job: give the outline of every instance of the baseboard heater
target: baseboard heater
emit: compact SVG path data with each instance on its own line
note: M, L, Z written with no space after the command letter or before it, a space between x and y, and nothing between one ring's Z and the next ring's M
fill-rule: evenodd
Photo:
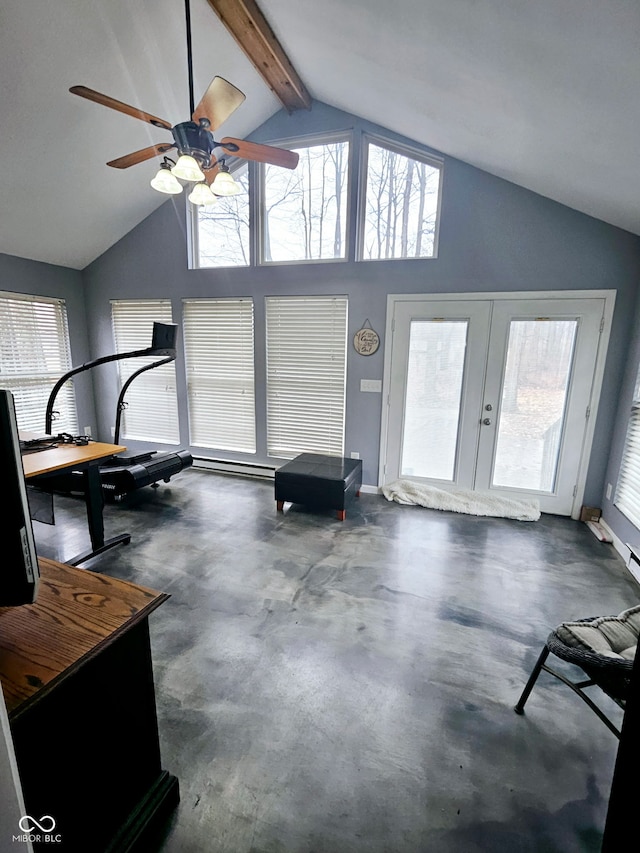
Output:
M635 546L625 543L627 548L629 549L629 552L627 564L628 566L632 563L634 564L635 574L640 574L640 552Z
M215 459L204 457L193 457L193 468L209 470L218 472L239 474L270 479L274 479L275 475L275 466L263 465L255 463Z

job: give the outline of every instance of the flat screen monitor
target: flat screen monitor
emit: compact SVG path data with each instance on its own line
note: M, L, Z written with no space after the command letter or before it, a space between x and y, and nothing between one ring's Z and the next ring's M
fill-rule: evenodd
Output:
M0 389L0 442L1 478L4 500L1 543L2 555L0 562L0 607L21 605L35 602L37 596L39 572L32 525L27 497L13 396L10 391Z
M159 353L169 353L174 350L176 346L177 324L167 324L154 321L151 348Z

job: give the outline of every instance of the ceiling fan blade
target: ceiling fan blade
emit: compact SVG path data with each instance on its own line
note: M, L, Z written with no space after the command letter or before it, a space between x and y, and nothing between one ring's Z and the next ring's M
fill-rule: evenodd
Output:
M233 138L224 137L219 144L222 148L227 148L229 152L240 158L267 163L290 169L295 169L299 160L299 156L297 152L272 146L255 143Z
M201 118L207 118L210 124L210 130L215 130L245 101L245 94L223 78L215 76L193 114L192 118L194 122L199 123Z
M97 103L150 123L155 126L170 130L172 129L172 125L167 121L157 117L98 92L83 86L73 86L68 90L72 93Z
M163 154L175 147L175 143L160 144L153 145L108 162L107 165L115 168L124 169L150 159L155 156Z

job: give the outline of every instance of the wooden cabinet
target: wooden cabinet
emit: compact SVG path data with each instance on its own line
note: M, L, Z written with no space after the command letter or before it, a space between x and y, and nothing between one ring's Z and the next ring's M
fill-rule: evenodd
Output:
M37 603L16 608L0 608L0 673L27 813L37 820L46 815L53 817L58 843L34 843L34 849L104 853L151 850L150 837L163 824L179 800L178 780L162 768L159 742L148 623L148 616L169 597L165 594L49 560L40 560L41 578Z

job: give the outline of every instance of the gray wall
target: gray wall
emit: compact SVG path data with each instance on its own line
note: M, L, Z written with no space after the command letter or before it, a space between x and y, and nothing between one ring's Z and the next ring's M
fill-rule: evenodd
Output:
M94 356L112 351L108 300L115 298L167 297L173 299L174 321L181 322L181 299L211 296L253 296L255 300L258 403L258 452L254 461L267 463L264 423L264 296L282 294L347 294L349 298L349 336L368 318L383 339L378 354L365 358L349 349L346 430L346 452L359 451L364 461L364 482L377 484L382 396L358 391L361 378L382 378L386 303L388 293L453 293L458 292L616 289L617 298L603 390L585 496L586 502L600 504L621 379L631 336L636 291L640 270L640 240L635 236L581 214L457 160L445 157L442 211L438 259L355 263L352 248L348 262L211 270L187 270L187 246L184 199L170 200L84 271L90 334ZM318 132L351 130L357 156L362 132L373 132L414 145L415 143L317 102L311 111L292 114L278 113L251 137L259 141L276 141ZM99 424L104 434L114 421L116 390L112 378L105 374L96 391ZM181 357L176 361L183 447L188 441L184 365ZM230 455L192 447L195 454L228 459Z
M0 253L0 290L32 295L65 299L69 326L71 358L73 366L84 364L89 358L89 347L82 272L68 268L20 258ZM79 424L81 432L86 425L91 427L94 435L97 428L92 384L90 376L83 375L75 379ZM41 429L45 429L45 413L43 410Z
M359 392L360 379L382 378L386 301L388 293L454 293L458 292L614 289L618 295L584 502L603 506L605 519L622 541L640 545L640 534L604 496L607 482L615 487L640 352L640 299L636 296L640 274L640 238L583 215L445 155L441 228L438 259L360 263L354 262L354 219L350 231L351 253L348 262L240 269L194 270L187 269L187 231L184 199L169 201L82 272L0 254L0 290L64 298L67 304L73 365L113 352L109 299L159 296L172 299L175 320L181 322L181 298L212 296L254 296L256 311L256 355L259 451L256 457L237 457L266 464L264 404L264 295L345 292L349 297L350 337L367 318L383 338L379 353L366 359L349 350L347 400L346 452L358 450L364 460L365 483L376 484L382 400L380 395ZM372 132L413 144L407 139L316 102L312 111L289 115L280 112L254 134L255 140L273 141L320 132L347 130L352 133L354 154L358 156L362 132ZM114 421L117 391L115 365L106 365L93 371L93 385L84 377L76 379L80 426L90 425L96 436L108 441ZM181 419L182 446L187 446L188 428L183 358L180 351L176 362ZM195 454L229 459L229 455L192 447Z
M629 320L632 332L626 351L626 356L618 401L617 418L614 426L604 486L604 493L599 504L603 510L603 518L622 542L640 548L640 532L613 504L619 468L622 456L633 395L640 359L640 292L636 301L635 311L630 313ZM612 488L610 499L606 498L606 484L611 484Z

